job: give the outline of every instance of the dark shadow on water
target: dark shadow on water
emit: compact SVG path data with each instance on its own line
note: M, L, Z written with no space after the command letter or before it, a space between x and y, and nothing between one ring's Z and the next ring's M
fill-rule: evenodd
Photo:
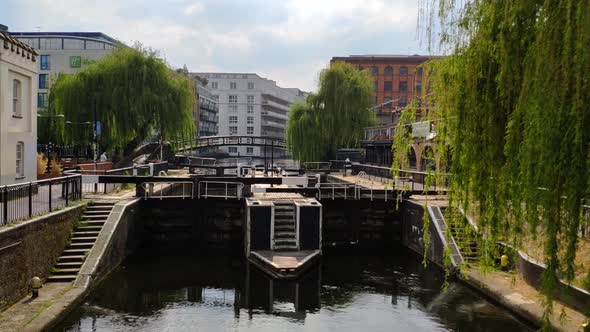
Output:
M156 249L132 256L97 288L82 306L78 308L58 327L58 331L89 331L114 330L118 331L157 330L249 330L264 331L287 330L318 330L337 329L341 331L375 330L412 331L525 331L529 329L506 311L496 306L461 284L451 283L447 291L441 291L445 274L433 267L423 268L421 258L406 250L401 250L393 256L343 255L325 255L317 266L296 281L276 281L241 258L192 253L188 255L182 251L159 253Z

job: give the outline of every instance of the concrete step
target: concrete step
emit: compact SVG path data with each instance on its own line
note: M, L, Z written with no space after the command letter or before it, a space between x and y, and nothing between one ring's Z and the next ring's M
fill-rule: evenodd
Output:
M109 215L111 210L85 210L83 214L84 216L97 215Z
M48 277L46 281L49 282L70 282L75 280L77 276L77 274L73 274L75 275L61 275L57 276L53 275Z
M296 246L296 240L294 239L284 239L280 238L282 239L276 239L274 240L275 246Z
M84 214L83 216L82 214L81 220L84 221L89 220L87 221L94 220L99 220L106 221L107 217L108 219L108 214L94 215L88 215Z
M82 261L78 261L76 262L60 262L56 263L54 267L57 269L80 269L81 267L83 262Z
M84 255L80 255L76 256L60 256L58 259L58 263L75 262L83 262L85 257Z
M88 205L91 206L109 206L111 207L115 205L117 203L115 202L92 202Z
M90 250L86 248L82 248L84 249L67 249L62 252L62 256L73 256L86 255L86 253Z
M275 245L274 251L293 251L297 250L297 247L294 245Z
M68 249L91 249L93 245L93 243L71 243L65 248Z
M71 243L93 243L96 241L97 237L76 237L71 239Z
M105 220L86 220L81 222L81 225L86 226L102 226L105 224Z
M78 268L65 268L61 269L57 269L51 272L52 276L72 275L77 275L80 269Z
M275 231L274 237L276 238L274 239L290 239L295 240L296 238L296 233L293 231L288 232L282 231Z
M76 231L89 232L89 231L94 232L100 232L102 228L102 225L98 226L84 226L78 227L77 226Z
M72 234L73 238L85 237L89 237L98 236L100 232L98 231L77 231Z
M89 205L88 207L87 205L86 211L108 211L110 212L113 208L113 206L105 206Z
M286 231L290 231L294 232L295 230L295 226L294 224L286 225L277 225L275 224L274 228L275 232Z

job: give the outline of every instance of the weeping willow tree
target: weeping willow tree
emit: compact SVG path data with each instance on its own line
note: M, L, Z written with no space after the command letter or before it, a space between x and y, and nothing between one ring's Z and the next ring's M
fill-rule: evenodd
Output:
M546 298L546 320L551 311L556 284L560 278L570 282L580 272L590 280L589 266L576 266L575 261L581 227L588 225L583 216L583 204L590 196L590 0L507 0L489 1L421 0L421 19L430 41L439 36L441 48L451 51L451 56L430 65L429 88L432 92L430 117L438 119L438 129L449 134L438 140L438 152L446 151L446 144L452 148L451 206L473 211L479 216L478 225L483 237L483 264L492 264L496 242L502 240L525 250L522 238L537 237L543 244L543 258L547 268L543 276L543 291Z
M54 114L64 114L67 121L57 132L63 133L63 139L66 144L85 144L92 140L92 125L95 119L101 123L102 134L98 140L102 150L124 149L127 145L135 145L151 135L154 130L160 132L163 138L173 142L191 140L194 136L193 106L195 102L193 83L187 77L174 73L155 53L140 47L134 48L122 48L115 51L74 75L59 75L51 88L50 111Z
M288 146L294 158L304 162L327 160L334 157L338 148L344 148L357 147L364 134L363 128L373 125L376 121L375 116L369 109L371 105L373 82L368 72L356 70L351 64L336 62L320 73L320 77L318 93L308 96L304 104L296 104L291 108L287 127L287 135Z

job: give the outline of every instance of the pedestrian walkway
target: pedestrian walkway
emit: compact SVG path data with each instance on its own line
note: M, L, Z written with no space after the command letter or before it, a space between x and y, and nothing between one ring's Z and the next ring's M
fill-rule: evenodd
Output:
M537 290L528 284L521 278L515 274L511 274L499 271L494 271L483 273L475 268L467 271L464 279L466 283L470 284L491 298L515 312L531 321L542 321L544 310L543 304L544 300L544 296ZM554 300L553 311L549 318L554 329L558 331L582 331L582 324L586 321L586 317L582 314L565 306ZM560 318L562 311L566 314L564 319Z

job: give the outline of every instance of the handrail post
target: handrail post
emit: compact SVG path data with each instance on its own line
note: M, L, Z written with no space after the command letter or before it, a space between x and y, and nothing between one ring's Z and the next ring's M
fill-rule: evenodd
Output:
M49 212L52 212L52 180L50 180L49 183L49 192L48 196L49 200L48 202L49 206Z
M208 196L208 182L205 182L205 198L209 197Z
M29 182L28 198L29 216L30 217L32 217L32 182Z
M7 194L8 196L8 189L6 184L4 188L3 199L3 214L4 224L8 224L8 199Z
M66 208L69 204L69 182L70 181L66 180L65 185L65 196Z
M227 200L228 196L228 185L226 181L225 186L225 200Z

